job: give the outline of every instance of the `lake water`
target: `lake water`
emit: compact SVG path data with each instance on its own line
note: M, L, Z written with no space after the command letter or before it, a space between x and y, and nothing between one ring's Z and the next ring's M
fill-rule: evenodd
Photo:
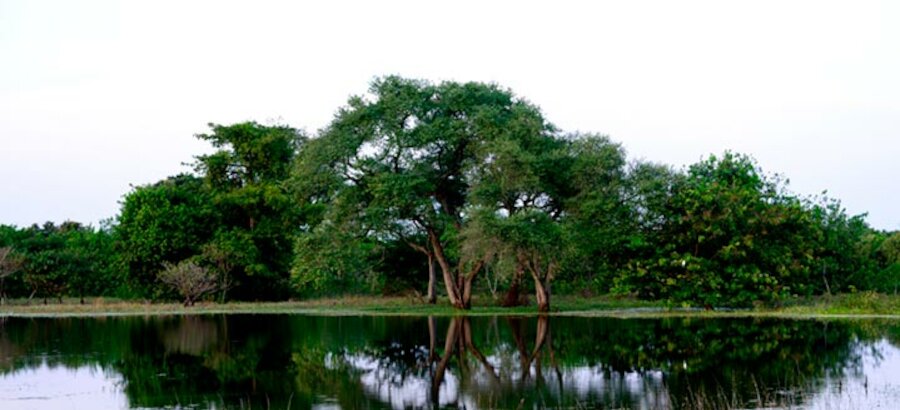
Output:
M323 317L292 315L200 315L192 316L88 318L0 318L0 409L236 408L245 409L567 408L765 408L780 407L823 409L899 408L900 398L900 321L666 318L662 319L473 317L469 318L387 317Z

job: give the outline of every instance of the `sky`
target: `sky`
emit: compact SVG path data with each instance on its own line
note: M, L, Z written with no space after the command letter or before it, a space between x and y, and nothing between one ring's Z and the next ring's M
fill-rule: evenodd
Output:
M349 1L303 2L0 0L0 224L26 225L71 220L94 224L117 214L123 196L134 187L189 170L194 157L212 149L192 135L206 131L208 123L228 124L248 120L299 127L314 135L352 95L365 93L374 77L392 74L435 81L478 81L500 84L540 107L547 119L563 130L605 134L624 145L630 158L682 167L726 150L750 154L766 172L786 176L791 191L803 196L823 193L841 200L849 214L868 213L867 221L877 229L900 230L900 1L554 1Z

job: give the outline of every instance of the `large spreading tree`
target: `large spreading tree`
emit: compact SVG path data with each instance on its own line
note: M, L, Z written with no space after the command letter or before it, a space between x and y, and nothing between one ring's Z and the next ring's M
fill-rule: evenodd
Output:
M353 226L353 232L370 240L402 240L426 255L440 271L448 298L453 306L465 309L470 307L473 281L485 265L486 260L459 257L460 232L468 221L467 212L472 204L471 189L479 179L480 166L495 159L497 154L490 147L500 142L516 144L533 139L549 138L553 130L536 107L495 86L476 83L430 83L387 76L373 83L370 96L354 97L309 149L301 154L295 177L298 182L301 200L309 207L321 210L317 223L329 227L325 231L310 225L308 235L333 235L338 226ZM299 266L294 269L302 272L305 267Z

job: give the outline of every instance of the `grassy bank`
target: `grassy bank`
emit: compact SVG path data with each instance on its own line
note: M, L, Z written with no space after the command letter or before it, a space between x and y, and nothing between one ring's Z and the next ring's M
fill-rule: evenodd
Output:
M443 316L466 315L537 315L536 306L504 308L487 299L475 299L471 311L459 311L445 302L431 305L411 297L384 297L350 296L339 298L327 298L301 301L261 302L200 303L189 308L175 303L154 303L97 298L88 300L82 305L78 299L64 299L62 303L51 301L45 304L40 301L13 300L0 307L0 316L52 317L71 316L95 316L247 313L257 314L278 313L321 315L432 315ZM569 316L644 317L673 316L725 317L749 316L768 317L820 317L871 316L900 318L900 296L871 293L857 293L811 298L800 298L788 300L777 306L759 306L752 309L723 309L707 310L666 306L665 302L657 302L607 296L588 297L570 296L558 296L553 299L553 315Z

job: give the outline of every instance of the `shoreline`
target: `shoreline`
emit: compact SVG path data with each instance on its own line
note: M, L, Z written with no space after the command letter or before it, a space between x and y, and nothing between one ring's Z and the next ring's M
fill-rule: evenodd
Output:
M472 310L461 311L442 301L432 306L410 297L369 297L352 296L343 298L328 298L299 301L264 302L230 302L224 303L204 302L188 308L178 303L151 303L136 301L107 300L102 298L93 299L90 303L81 304L76 300L66 300L62 303L28 304L18 301L0 306L0 319L12 317L35 318L57 318L196 315L241 314L285 314L334 316L541 316L534 306L506 308L493 305L491 300L475 300ZM789 300L782 307L762 307L743 309L728 309L706 310L695 308L666 306L663 302L638 300L628 298L559 296L551 311L545 315L561 317L656 318L772 318L795 319L891 319L900 320L900 296L862 293Z

